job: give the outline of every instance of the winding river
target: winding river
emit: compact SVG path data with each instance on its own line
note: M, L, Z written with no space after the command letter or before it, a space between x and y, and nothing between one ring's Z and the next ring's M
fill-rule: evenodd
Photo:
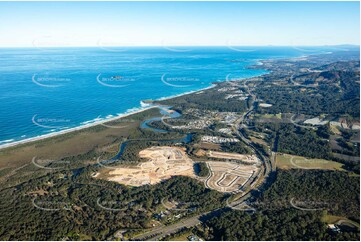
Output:
M164 116L167 116L167 118L177 118L181 116L179 112L172 110L170 106L153 106L158 108L161 115L161 116L148 119L144 121L140 124L140 128L143 129L147 129L157 133L163 133L176 132L174 131L168 131L163 129L155 128L149 125L152 122L157 121L161 121ZM94 165L97 167L110 164L113 163L121 158L127 145L131 142L141 141L147 139L132 139L134 140L129 140L125 141L120 144L118 153L113 157L111 159L105 160L102 161ZM184 138L173 139L155 140L159 142L184 143L190 143L192 140L193 134L191 133L187 133ZM73 177L80 175L84 168L81 168L73 170Z

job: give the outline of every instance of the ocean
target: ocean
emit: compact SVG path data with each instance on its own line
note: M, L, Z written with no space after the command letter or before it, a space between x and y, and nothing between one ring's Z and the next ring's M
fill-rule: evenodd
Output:
M231 80L256 76L267 73L265 70L250 70L247 66L260 64L260 60L264 59L296 57L324 52L325 48L312 48L304 49L288 47L245 47L241 48L213 47L180 47L164 48L160 47L108 48L94 47L90 48L0 48L0 146L6 144L68 129L115 117L119 115L136 111L146 106L141 100L165 98L209 87L215 82Z

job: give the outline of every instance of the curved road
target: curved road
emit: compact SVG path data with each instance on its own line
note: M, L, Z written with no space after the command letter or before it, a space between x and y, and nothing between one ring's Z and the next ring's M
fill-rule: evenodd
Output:
M172 224L168 226L161 226L150 230L144 233L134 236L131 240L151 240L153 241L158 240L166 236L166 235L174 233L185 227L192 227L197 225L201 223L200 218L206 215L211 215L221 209L216 209L211 211L198 215L182 220L176 223ZM254 101L253 101L251 106L246 113L242 115L240 119L237 120L233 126L233 129L236 135L246 144L251 148L261 161L263 164L265 169L264 174L265 179L274 168L271 161L268 157L264 156L262 151L261 151L254 145L252 141L246 138L239 130L243 128L244 122L249 116L253 110L255 105ZM249 191L235 201L229 203L227 199L227 207L232 208L241 204L246 201L249 197ZM256 180L260 178L259 172L253 179L248 179L250 180L249 184L244 185L248 187ZM256 100L256 96L250 92L249 88L244 84L248 92L252 96L252 100ZM207 182L205 182L205 183L207 187Z

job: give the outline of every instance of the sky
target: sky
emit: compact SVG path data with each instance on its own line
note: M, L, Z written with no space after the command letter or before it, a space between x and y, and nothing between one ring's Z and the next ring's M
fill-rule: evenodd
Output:
M240 46L273 45L290 46L354 44L359 45L360 39L360 2L31 2L0 2L0 47L21 47L52 46L57 47L80 46L224 46Z

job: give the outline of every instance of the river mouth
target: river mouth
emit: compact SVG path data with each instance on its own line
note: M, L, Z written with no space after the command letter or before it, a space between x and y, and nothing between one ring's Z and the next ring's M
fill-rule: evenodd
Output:
M162 116L160 117L154 117L144 121L141 123L140 128L145 129L147 129L157 133L169 133L170 131L165 130L157 128L155 128L151 126L148 124L154 121L161 121L164 116L167 116L167 118L176 118L181 117L181 113L171 109L173 107L169 106L162 106L154 105L154 107L156 107L160 110L160 114L162 114Z
M166 114L168 118L176 118L181 117L181 113L171 109L173 107L167 106L163 106L153 105L159 109L159 112L162 116L150 118L142 122L139 127L142 129L146 129L152 131L156 133L164 133L177 132L175 131L170 131L152 127L152 126L147 125L151 122L156 121L161 121ZM120 144L118 153L116 155L109 159L98 162L95 166L98 167L115 163L121 159L124 153L125 149L129 143L134 142L144 141L148 139L132 139L124 141ZM187 144L191 142L193 138L194 133L187 133L183 138L171 139L158 139L160 140L149 139L149 141L164 142L175 144ZM77 171L77 175L79 175L79 171Z

